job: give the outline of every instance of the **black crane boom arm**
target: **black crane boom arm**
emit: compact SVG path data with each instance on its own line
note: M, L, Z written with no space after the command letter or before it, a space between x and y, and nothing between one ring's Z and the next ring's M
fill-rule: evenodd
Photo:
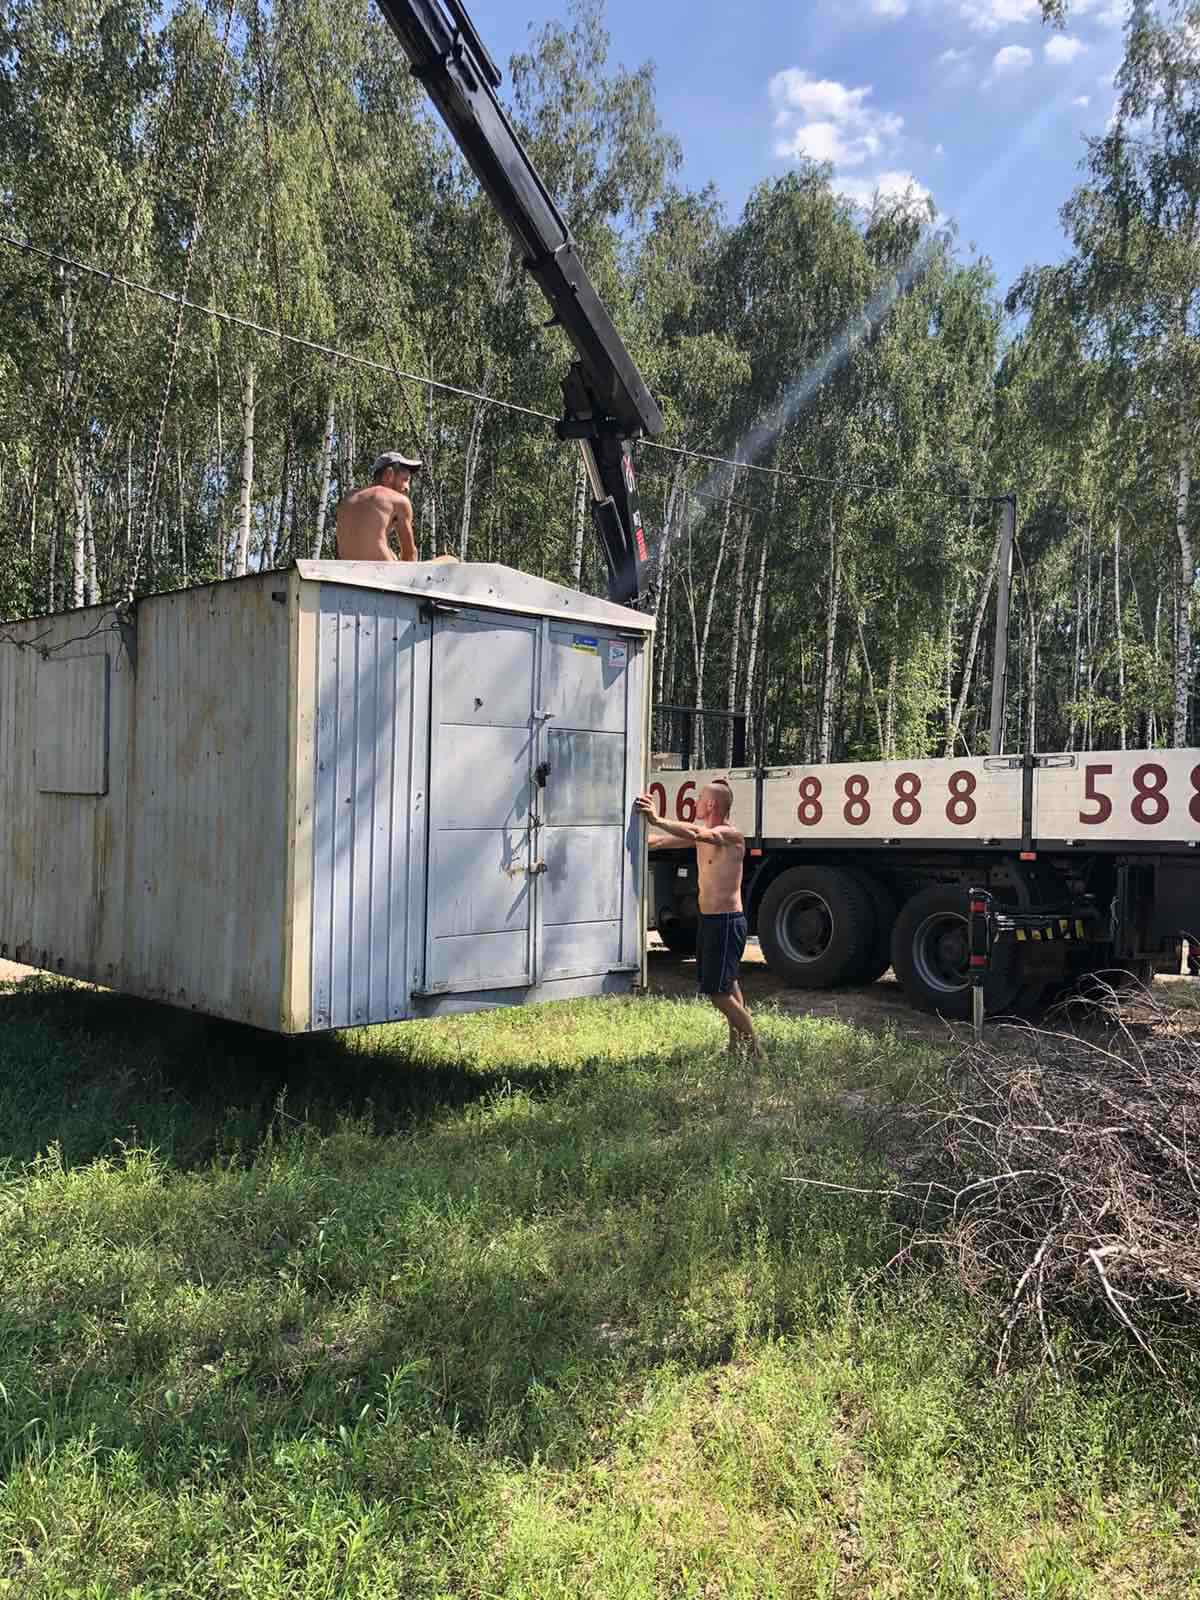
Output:
M646 594L654 576L655 554L642 522L631 448L633 439L662 432L663 417L587 275L568 228L495 95L501 78L459 0L378 0L382 12L409 57L414 75L422 83L519 248L525 265L540 287L577 354L563 382L564 416L556 428L560 438L579 440L593 496L593 517L608 563L610 598L629 605Z

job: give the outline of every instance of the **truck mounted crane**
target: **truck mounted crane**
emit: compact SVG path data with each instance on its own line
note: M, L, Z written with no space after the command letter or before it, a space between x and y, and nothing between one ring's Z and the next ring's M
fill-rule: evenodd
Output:
M496 96L502 78L459 0L379 0L380 9L410 59L412 72L426 90L511 235L525 265L549 301L553 315L547 326L561 326L577 353L563 380L564 412L556 428L559 438L579 442L592 494L592 516L607 562L609 598L619 604L645 606L651 599L656 573L657 544L643 522L632 455L633 441L662 432L663 417L588 276L569 229Z

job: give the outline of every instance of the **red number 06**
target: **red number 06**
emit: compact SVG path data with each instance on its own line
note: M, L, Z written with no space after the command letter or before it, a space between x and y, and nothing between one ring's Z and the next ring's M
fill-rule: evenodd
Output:
M695 781L689 781L680 788L676 800L676 808L677 820L687 823L694 822L696 814L696 801L689 795L688 791L696 789Z

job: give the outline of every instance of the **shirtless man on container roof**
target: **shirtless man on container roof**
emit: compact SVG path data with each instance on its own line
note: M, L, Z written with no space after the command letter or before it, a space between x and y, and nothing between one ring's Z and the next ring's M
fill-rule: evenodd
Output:
M697 978L700 990L728 1021L730 1054L743 1045L757 1058L762 1054L737 976L749 929L742 905L741 886L746 844L744 836L731 824L732 790L727 781L719 778L702 789L696 804L695 823L673 822L658 815L652 796L640 794L634 806L658 832L651 832L647 841L651 848L695 846L698 867L700 922L697 937Z
M379 456L373 465L371 485L350 492L338 504L336 516L337 555L340 560L375 561L417 561L417 552L413 532L412 504L407 492L413 474L421 469L421 461L389 450ZM400 554L398 559L389 546L389 537L394 529L399 540Z

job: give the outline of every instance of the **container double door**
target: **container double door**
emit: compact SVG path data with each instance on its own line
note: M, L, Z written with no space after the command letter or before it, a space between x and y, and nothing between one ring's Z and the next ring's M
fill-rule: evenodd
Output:
M636 642L539 619L523 620L465 609L435 616L432 624L429 812L425 991L439 993L530 987L547 982L636 966L636 892L631 810L641 764L638 701L630 689Z

